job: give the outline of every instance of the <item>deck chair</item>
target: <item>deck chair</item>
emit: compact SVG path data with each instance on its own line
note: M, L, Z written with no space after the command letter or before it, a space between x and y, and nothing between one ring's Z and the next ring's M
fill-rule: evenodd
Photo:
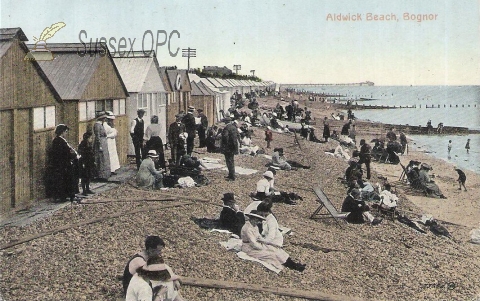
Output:
M399 163L402 168L403 171L402 172L400 178L399 176L399 181L405 181L406 183L407 179L407 171L405 166L400 162L401 163Z
M391 209L383 208L382 206L383 202L383 198L378 205L377 210L378 213L385 216L389 217L392 221L395 221L395 218L397 214L398 213L396 208L389 208Z
M348 213L344 213L338 212L326 195L324 193L321 188L321 187L318 186L313 188L313 190L317 197L316 201L320 203L320 205L314 212L311 216L310 219L318 219L322 217L332 217L341 227L341 225L338 221L338 219L342 219L344 220L347 214ZM325 207L328 212L329 213L322 214L319 212Z

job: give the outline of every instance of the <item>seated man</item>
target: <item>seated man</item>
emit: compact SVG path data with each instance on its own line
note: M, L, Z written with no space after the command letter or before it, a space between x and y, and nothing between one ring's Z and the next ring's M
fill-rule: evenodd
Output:
M225 193L222 199L224 203L223 208L220 214L220 226L225 229L228 230L237 235L240 235L241 228L242 228L245 222L245 218L243 213L239 209L238 205L236 203L235 198L233 193Z
M275 148L272 157L272 165L276 166L283 170L291 170L292 168L283 155L283 148Z
M127 289L131 279L136 272L141 267L146 264L147 260L152 257L160 256L162 250L165 246L164 241L158 236L147 236L145 243L145 249L131 257L126 266L124 270L123 277L123 283L124 295L126 295Z
M187 154L185 154L181 157L180 162L180 166L184 166L188 168L193 168L203 170L201 169L206 169L206 167L197 157L193 157Z
M380 194L381 202L381 206L383 209L394 210L397 206L398 198L395 194L391 193L391 185L387 183L384 185L384 189Z
M155 169L155 164L158 160L159 157L155 150L150 150L147 155L147 158L142 161L140 167L136 176L136 182L139 187L158 189L163 188L163 170L159 170Z
M373 225L377 225L383 220L376 218L369 212L369 208L361 198L361 194L359 190L355 188L348 194L344 201L342 205L342 212L349 212L346 219L350 223L364 223L365 219Z

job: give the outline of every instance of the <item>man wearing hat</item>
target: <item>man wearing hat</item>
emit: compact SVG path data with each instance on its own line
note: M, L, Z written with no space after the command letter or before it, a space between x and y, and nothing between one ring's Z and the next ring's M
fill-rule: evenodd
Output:
M376 225L382 222L382 219L376 218L369 212L369 208L361 198L361 194L359 189L355 188L350 191L350 192L344 200L341 211L346 213L348 212L346 219L349 223L352 223L356 224L360 223L364 223L364 218L368 220L372 225Z
M238 205L236 203L234 193L224 193L222 200L224 203L223 208L220 214L220 223L221 227L232 232L237 235L240 235L241 228L242 228L245 222L245 218L243 213L239 209Z
M192 152L194 147L194 141L196 134L196 125L195 118L193 114L195 110L195 108L189 105L187 114L183 117L182 122L185 126L185 131L186 131L188 135L187 140L187 155L191 155Z
M204 114L202 109L198 109L198 116L200 119L200 123L198 126L199 146L201 148L206 147L206 131L208 127L208 119L205 114Z
M181 134L186 131L185 130L185 125L181 122L183 116L179 114L178 114L174 117L176 117L176 121L169 125L168 136L171 152L171 159L175 165L179 165L180 161L180 157L178 154L178 145L181 141L183 144L183 140L180 139L180 134Z
M110 157L106 131L103 125L107 117L106 112L99 112L98 116L93 128L94 135L94 139L93 146L95 156L96 176L99 180L106 181L111 176Z
M146 111L142 109L138 109L137 112L137 118L133 119L131 123L130 129L130 133L134 147L136 160L137 170L140 166L143 153L143 144L144 130L145 130L143 117Z
M140 167L136 176L136 182L139 187L158 189L163 188L163 170L159 170L155 169L155 162L158 161L159 156L155 150L150 150L147 154L147 158L141 162Z
M229 124L225 127L222 132L222 137L221 150L225 157L226 164L228 169L228 173L227 180L231 181L235 180L235 169L234 156L239 153L239 143L240 139L236 124L233 122L231 122L231 118L228 117L223 120Z

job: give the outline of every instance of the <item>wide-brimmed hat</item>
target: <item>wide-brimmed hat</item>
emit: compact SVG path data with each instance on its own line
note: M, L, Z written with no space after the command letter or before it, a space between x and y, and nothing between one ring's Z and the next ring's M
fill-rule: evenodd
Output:
M95 118L100 119L107 118L107 115L105 111L101 111L97 113L97 117Z
M163 263L158 263L149 265L147 264L143 265L142 270L144 271L153 272L166 270L166 265Z
M428 170L432 170L432 168L429 164L425 163L422 163L421 166L422 169Z
M111 111L107 111L105 112L106 114L106 118L110 119L114 119L116 118L113 112Z
M246 216L250 218L254 218L262 220L265 220L265 217L261 216L257 210L253 210L249 213L245 213Z
M149 150L147 154L148 157L156 158L159 157L159 156L155 150Z
M273 173L272 172L272 171L267 170L267 171L263 173L264 178L265 177L269 177L267 178L273 179L274 177Z
M353 188L355 189L352 189L350 193L353 198L359 198L361 195L361 193L359 189Z
M194 112L195 110L196 109L192 106L189 106L188 108L188 112Z
M222 196L222 201L226 202L230 201L234 201L234 193L224 193L223 198Z

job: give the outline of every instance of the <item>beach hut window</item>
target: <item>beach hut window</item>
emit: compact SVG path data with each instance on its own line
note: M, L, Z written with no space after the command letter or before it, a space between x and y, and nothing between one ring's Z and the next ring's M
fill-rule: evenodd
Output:
M112 111L113 113L113 106L114 108L113 101L114 100L105 100L105 110L108 111Z
M126 104L126 100L124 99L120 99L119 101L120 105L119 110L119 115L125 115L126 113L126 108L125 110Z
M119 99L115 99L114 101L113 99L113 111L114 115L119 115L120 109L120 103Z
M38 130L48 128L53 128L55 125L55 106L47 106L49 107L44 107L34 108L33 114L34 116L34 130Z
M78 105L79 117L79 121L86 121L87 119L87 102L79 102Z
M105 102L102 100L97 100L99 101L95 101L95 110L96 112L100 112L105 111Z
M95 114L95 105L96 107L95 101L88 101L87 103L86 101L87 110L86 108L87 114L87 120L94 119L96 117Z

